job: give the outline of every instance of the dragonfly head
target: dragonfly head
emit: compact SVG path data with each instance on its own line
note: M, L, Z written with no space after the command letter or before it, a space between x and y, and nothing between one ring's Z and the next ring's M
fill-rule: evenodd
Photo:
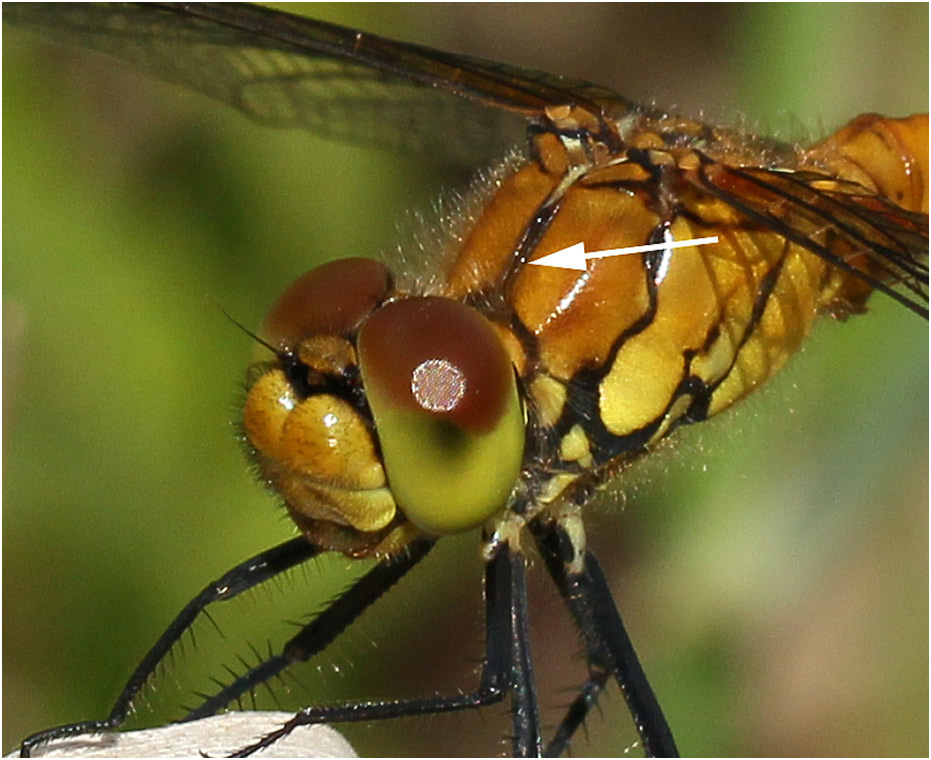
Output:
M312 542L355 556L393 553L421 534L436 536L468 530L486 521L505 507L518 477L523 457L524 420L513 368L496 330L481 314L460 302L434 297L395 297L387 269L375 260L356 258L332 262L300 276L281 294L264 319L261 337L276 351L275 360L254 367L243 411L243 430L247 446L262 478L281 496L293 520Z

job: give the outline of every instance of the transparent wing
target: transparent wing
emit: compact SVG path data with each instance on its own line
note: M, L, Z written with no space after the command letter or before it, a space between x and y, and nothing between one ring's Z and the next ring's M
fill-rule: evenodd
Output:
M568 105L582 108L603 122L637 107L611 91L589 83L394 41L331 24L247 4L87 4L4 4L4 20L50 34L57 40L110 55L159 78L185 86L231 106L265 126L304 129L338 139L395 149L431 150L436 160L468 165L498 157L508 145L522 141L528 120L543 118L546 108ZM703 188L742 213L889 294L917 313L927 316L927 220L837 181L832 189L823 188L824 176L759 168L738 168L707 159L699 180Z
M608 107L615 113L631 105L615 93L588 83L393 41L330 24L247 4L20 3L3 6L4 21L46 33L57 41L109 55L164 80L176 83L227 104L265 126L306 129L332 138L390 148L435 148L439 159L458 162L498 158L506 146L522 140L527 120L540 116L549 105L578 105L598 116Z

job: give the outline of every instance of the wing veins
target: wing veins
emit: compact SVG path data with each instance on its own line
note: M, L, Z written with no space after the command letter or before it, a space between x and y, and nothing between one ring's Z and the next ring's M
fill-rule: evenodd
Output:
M886 270L893 274L897 266L911 276L917 277L928 269L908 255L908 248L888 231L872 220L860 215L856 218L878 234L886 238L898 251L891 247L869 239L858 229L843 222L841 217L832 215L806 200L787 192L776 185L764 181L752 173L736 168L731 168L733 173L809 211L812 215L820 217L864 246L868 254L885 259L893 266ZM787 172L778 176L815 195L844 212L852 212L851 208L841 203L835 195L826 191L818 191L803 180ZM897 212L908 215L908 212L897 207L891 207ZM857 208L857 214L868 210Z
M910 310L927 320L929 316L928 308L923 304L927 302L927 292L919 290L915 299L908 297L874 276L857 268L827 248L803 233L798 232L778 216L760 211L745 203L737 196L721 188L708 177L706 169L708 163L718 165L705 155L701 154L702 160L700 175L704 181L702 187L749 218L760 223L789 240L803 247L832 264L865 282L875 289L889 296Z

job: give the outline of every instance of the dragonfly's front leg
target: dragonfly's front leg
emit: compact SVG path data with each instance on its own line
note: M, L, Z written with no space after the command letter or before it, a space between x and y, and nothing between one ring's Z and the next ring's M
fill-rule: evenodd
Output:
M304 537L295 538L259 554L236 566L219 578L206 586L195 598L190 601L165 630L136 669L124 687L107 718L60 725L33 734L22 742L20 751L21 757L29 757L35 748L52 740L113 730L124 723L136 697L173 647L207 607L214 602L229 600L320 553L321 549L310 544Z
M249 756L280 741L301 726L353 722L368 722L395 718L444 713L479 707L499 702L510 692L512 696L512 750L515 757L532 757L542 755L538 712L527 638L525 560L522 554L502 542L486 564L485 581L485 655L478 686L470 693L401 700L374 700L304 708L288 721L256 742L240 750L234 756ZM312 635L315 621L302 630L291 642ZM264 663L257 666L256 671L263 668Z

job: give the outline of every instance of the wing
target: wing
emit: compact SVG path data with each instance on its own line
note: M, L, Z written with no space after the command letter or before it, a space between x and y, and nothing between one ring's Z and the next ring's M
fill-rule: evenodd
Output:
M610 90L586 82L404 43L249 4L132 4L5 4L4 20L49 34L58 40L100 52L225 103L265 126L299 128L343 140L391 148L430 149L437 159L461 164L499 157L506 145L522 141L528 121L547 121L547 110L564 105L582 109L602 124L615 121L625 113L649 114ZM696 184L753 220L791 239L927 318L927 215L903 211L852 182L837 181L823 174L739 167L705 157Z
M582 107L597 116L609 108L614 114L632 105L611 91L585 82L399 42L327 23L247 4L42 3L4 5L4 21L45 33L56 40L109 55L159 78L185 87L227 104L265 126L304 129L337 139L389 148L435 148L437 158L459 162L499 158L504 148L522 140L528 119L542 118L547 107L565 105Z
M811 172L732 167L706 159L697 173L698 183L703 190L719 198L746 216L807 249L875 289L880 290L921 316L928 319L928 214L906 210L879 196L866 194L862 186Z

